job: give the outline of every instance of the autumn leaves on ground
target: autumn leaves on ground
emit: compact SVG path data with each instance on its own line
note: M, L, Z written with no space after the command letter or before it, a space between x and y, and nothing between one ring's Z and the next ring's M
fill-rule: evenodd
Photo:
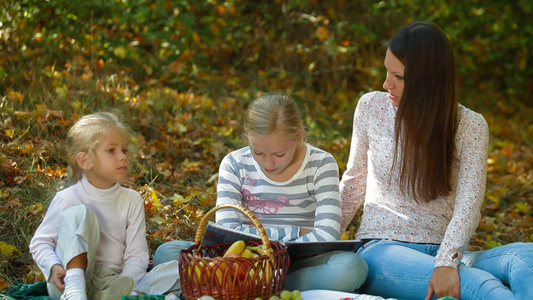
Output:
M172 2L140 0L137 4L122 2L104 7L84 2L73 6L69 0L53 5L47 2L26 0L10 4L2 10L0 29L0 226L0 290L15 282L31 283L44 279L28 252L28 244L51 199L67 178L63 144L67 130L82 115L97 111L113 111L121 115L135 132L136 155L127 186L140 192L145 202L148 240L152 253L161 242L176 239L192 240L199 220L215 203L218 165L225 154L244 145L242 138L242 114L251 99L262 92L283 89L295 97L304 113L310 142L334 154L342 172L347 162L354 106L362 92L382 88L382 53L377 46L392 33L388 24L403 24L413 17L398 12L397 7L378 7L364 1L357 2L368 14L360 16L345 15L338 3L325 8L314 1L296 1L290 6L268 1L257 5L247 1L211 1L203 6L191 1ZM506 74L508 66L493 65L480 42L516 48L515 40L476 41L467 35L468 23L479 19L464 19L457 24L466 31L455 36L461 75L461 102L484 115L489 124L491 137L488 160L487 189L480 225L471 241L471 249L483 249L516 241L533 242L532 220L533 192L533 108L526 104L529 77L522 78L523 86L513 81L503 83L503 77L520 76L529 69L518 59L517 72ZM424 18L435 15L436 6L418 8ZM491 81L481 80L487 69L495 76ZM388 16L388 22L375 19L372 15ZM358 215L349 233L352 237L358 222ZM434 20L446 24L446 14ZM513 58L520 58L522 52L513 50ZM507 13L506 6L497 13ZM383 14L388 8L395 13Z

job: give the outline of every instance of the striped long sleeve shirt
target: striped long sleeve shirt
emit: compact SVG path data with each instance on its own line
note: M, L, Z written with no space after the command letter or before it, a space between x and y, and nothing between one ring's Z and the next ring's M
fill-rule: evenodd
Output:
M242 205L255 213L261 223L265 228L270 239L282 242L291 241L303 242L308 241L327 241L339 239L342 214L339 187L339 171L337 163L333 156L329 153L307 144L306 156L299 169L289 180L281 182L271 180L264 174L253 157L249 147L245 147L230 153L222 160L219 170L219 178L217 188L217 205L229 203ZM229 227L249 233L258 234L257 230L245 215L234 209L221 209L216 212L216 222ZM299 237L300 228L313 229L310 233Z

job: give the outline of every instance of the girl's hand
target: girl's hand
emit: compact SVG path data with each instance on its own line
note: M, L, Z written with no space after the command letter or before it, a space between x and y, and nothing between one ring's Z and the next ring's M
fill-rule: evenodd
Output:
M311 232L313 230L311 229L300 228L299 236L301 237L302 236L306 235L306 234Z
M52 266L51 271L50 281L55 284L57 288L63 291L65 287L64 279L66 272L66 271L63 266L59 264L56 264Z
M460 300L460 281L458 269L451 267L436 267L433 272L432 276L431 276L425 300L430 300L433 294L435 294L437 299L446 296L452 296Z

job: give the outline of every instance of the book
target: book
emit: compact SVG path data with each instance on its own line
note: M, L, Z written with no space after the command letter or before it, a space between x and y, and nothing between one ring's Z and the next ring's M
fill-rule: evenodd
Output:
M286 242L285 245L287 249L289 256L292 260L304 258L318 255L334 251L349 251L354 252L358 249L363 245L363 241L347 240L337 240L335 241L324 241L302 242Z
M363 244L361 241L349 240L339 240L335 241L326 241L304 242L292 242L290 241L285 243L289 257L293 260L322 254L333 251L356 251ZM238 240L249 241L261 241L260 236L234 229L209 221L203 238L202 242L206 244L225 243L232 243Z
M206 230L203 237L202 242L206 244L225 243L232 243L238 240L249 241L259 241L261 240L260 236L253 234L241 231L209 221L207 225Z

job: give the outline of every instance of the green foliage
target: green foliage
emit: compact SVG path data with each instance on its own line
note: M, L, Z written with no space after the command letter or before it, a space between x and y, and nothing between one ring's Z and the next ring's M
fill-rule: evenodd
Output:
M4 38L2 48L13 54L7 59L14 63L35 63L40 56L38 63L62 66L72 57L80 56L94 64L101 58L106 64L117 63L130 67L124 69L136 80L148 76L162 84L181 90L203 87L228 78L228 73L259 89L298 89L303 87L328 96L345 87L362 90L379 88L382 77L381 64L382 58L381 43L393 34L397 28L414 20L427 19L436 22L448 33L456 48L461 81L467 88L496 90L511 97L525 100L524 93L529 92L532 78L531 55L533 26L529 20L532 9L531 1L495 1L473 2L436 0L368 1L339 1L331 3L316 1L281 1L257 2L240 0L180 1L147 0L131 1L46 1L25 0L11 2L3 11L2 29ZM5 84L19 91L23 82L11 82L4 67L0 73Z

